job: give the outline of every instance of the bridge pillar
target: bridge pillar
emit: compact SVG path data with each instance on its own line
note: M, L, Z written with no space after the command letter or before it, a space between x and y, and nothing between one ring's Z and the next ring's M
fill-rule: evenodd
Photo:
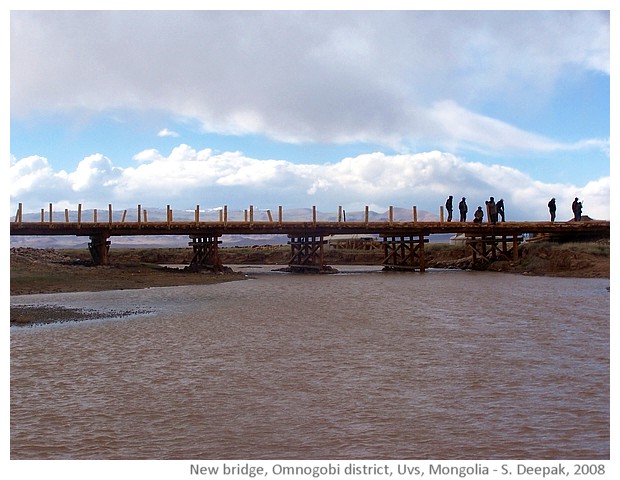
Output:
M291 247L291 256L289 262L289 270L293 272L304 272L327 273L332 273L336 271L329 266L324 265L324 245L326 242L322 235L305 235L301 236L293 235L289 235L289 243Z
M516 233L511 235L491 236L466 236L466 246L471 250L472 256L472 268L482 270L486 269L492 262L499 261L514 261L518 260L520 253L519 246L523 240L522 235Z
M384 257L383 264L384 270L418 270L421 272L425 272L425 261L424 244L429 241L424 234L414 235L409 234L401 235L392 235L382 234L382 241L384 252Z
M108 240L110 235L106 232L97 234L90 235L90 242L88 243L88 247L93 261L95 265L109 265L109 255L110 241Z
M190 268L196 270L205 269L220 273L224 271L224 267L219 257L219 251L218 246L221 242L219 239L219 235L211 234L207 235L190 235L191 240L189 244L193 249L193 255L190 264Z

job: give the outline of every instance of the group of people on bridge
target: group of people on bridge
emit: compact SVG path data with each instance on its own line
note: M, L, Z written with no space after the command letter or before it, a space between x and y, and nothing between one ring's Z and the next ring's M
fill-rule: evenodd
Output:
M497 203L492 195L485 203L488 217L491 223L497 223L500 217L502 222L505 222L504 200L500 198ZM573 216L575 221L581 221L582 217L582 203L576 196L572 204L572 208ZM460 217L459 222L467 222L468 207L466 201L466 197L462 197L458 205ZM453 214L453 197L451 194L445 202L445 206L447 213L447 221L451 223ZM551 223L555 221L557 207L555 197L548 202L548 207L551 219ZM474 223L482 223L484 216L484 212L481 205L474 211L473 220Z
M501 199L496 202L492 195L485 203L489 220L493 223L496 223L501 216L501 222L505 221L504 199ZM462 197L462 198L458 205L460 217L459 222L466 222L467 220L468 207L466 201L466 197ZM452 221L453 209L453 197L451 194L445 202L445 207L448 215L447 219L448 223ZM484 216L484 212L481 205L477 209L473 215L473 223L482 223Z
M573 214L574 221L581 221L582 217L582 203L577 196L574 200L571 206ZM550 214L551 222L554 222L556 217L556 211L557 207L555 198L551 198L551 199L548 203L549 212Z

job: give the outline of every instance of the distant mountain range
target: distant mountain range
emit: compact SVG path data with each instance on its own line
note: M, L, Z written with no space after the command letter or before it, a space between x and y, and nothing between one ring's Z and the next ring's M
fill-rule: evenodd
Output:
M10 247L61 248L87 248L89 237L66 236L11 236ZM156 248L188 246L189 237L181 235L165 235L161 236L119 236L111 239L113 247ZM281 245L286 244L288 240L287 235L222 235L222 246ZM299 209L284 209L283 214L283 221L312 221L312 208L301 208ZM147 221L162 222L167 220L167 209L146 207L142 211L146 211ZM172 210L172 222L195 221L195 210ZM413 209L394 207L393 212L394 221L413 221ZM113 211L113 222L120 222L125 213L125 222L136 222L138 213L137 208L132 211ZM220 221L220 208L199 212L199 221ZM348 212L344 211L342 221L364 221L365 211ZM368 217L370 222L389 221L389 211L381 212L369 211ZM227 214L228 221L243 221L246 217L245 211L228 209ZM316 212L317 221L338 221L338 212ZM422 210L417 210L417 221L439 221L439 216ZM268 211L253 209L253 221L269 221ZM41 222L41 213L29 213L22 216L22 222ZM95 214L94 209L81 211L82 222L92 222ZM65 221L65 210L52 212L53 223ZM109 211L97 209L97 219L101 222L108 221ZM67 211L69 222L76 222L78 218L78 211ZM270 211L273 221L278 221L278 211ZM44 221L49 221L49 211L44 211Z

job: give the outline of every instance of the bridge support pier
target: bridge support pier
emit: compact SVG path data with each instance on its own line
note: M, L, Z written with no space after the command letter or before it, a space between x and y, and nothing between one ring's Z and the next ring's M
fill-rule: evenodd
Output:
M466 245L471 250L472 256L472 268L480 270L486 269L492 262L499 261L516 261L519 257L519 246L523 240L523 236L516 233L511 235L493 236L467 236L466 241Z
M90 243L89 241L88 246L94 265L109 265L109 250L111 242L109 240L109 233L100 233L96 234L90 235Z
M291 255L288 266L291 272L332 273L336 271L329 266L324 265L324 245L326 242L322 235L305 235L301 236L295 235L289 235L289 243L291 247Z
M382 241L384 252L384 257L383 264L384 270L405 270L412 271L417 269L421 272L425 272L425 261L424 244L429 241L424 234L415 235L411 234L397 235L392 235L382 234Z
M204 269L211 270L218 273L224 271L225 269L219 257L219 251L218 246L221 242L219 239L219 235L211 234L207 235L190 235L191 240L188 245L193 247L193 255L190 264L190 268L197 270Z

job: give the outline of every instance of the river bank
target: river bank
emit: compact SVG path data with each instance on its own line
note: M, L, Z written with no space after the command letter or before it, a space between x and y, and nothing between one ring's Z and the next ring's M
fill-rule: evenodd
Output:
M245 274L234 271L234 265L287 265L289 246L222 247L220 254L223 264L230 267L225 273L193 272L163 266L188 264L191 258L191 250L186 248L134 249L111 249L109 266L93 266L88 250L12 248L10 258L10 295L131 289L170 286L211 284L245 279ZM610 244L606 241L563 244L556 244L548 242L535 242L527 246L524 257L514 262L500 261L489 264L488 270L528 275L591 278L610 278ZM96 317L96 312L50 309L43 306L21 307L11 307L11 325L38 323L44 318L52 322L58 319L81 320ZM426 268L471 269L471 257L465 247L446 244L429 244L426 248ZM324 262L328 265L380 265L384 254L380 249L364 250L326 249ZM133 312L118 312L119 316Z
M88 250L82 249L58 249L12 248L10 256L10 295L82 291L94 291L180 285L216 283L243 279L245 275L234 271L234 265L287 265L290 253L288 246L223 247L220 251L221 263L230 267L226 273L192 272L175 268L168 268L164 265L188 265L193 251L187 248L139 249L135 248L115 249L110 250L110 264L106 266L93 266ZM559 244L548 242L533 242L525 248L523 256L516 261L497 261L490 264L487 270L543 276L565 276L587 278L610 278L610 247L609 240L602 241ZM465 269L472 268L470 251L466 247L446 244L430 244L425 247L427 268L452 268ZM324 262L328 265L380 265L384 256L381 249L365 250L325 249Z

